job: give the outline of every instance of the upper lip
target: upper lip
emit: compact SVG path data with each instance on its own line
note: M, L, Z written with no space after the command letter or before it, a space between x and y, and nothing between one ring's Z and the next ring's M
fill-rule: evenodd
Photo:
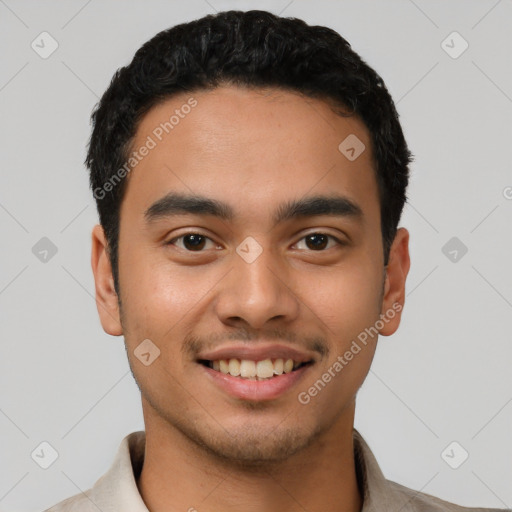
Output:
M197 360L206 360L213 361L218 360L241 359L257 361L268 359L291 359L295 362L305 362L314 361L314 356L308 352L301 351L295 348L279 344L268 344L258 343L258 346L237 345L221 347L211 351L200 353Z

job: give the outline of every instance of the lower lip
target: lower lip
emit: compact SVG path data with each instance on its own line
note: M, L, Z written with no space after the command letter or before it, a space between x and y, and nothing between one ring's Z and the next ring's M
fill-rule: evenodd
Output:
M244 400L261 401L266 401L278 398L293 387L304 375L312 365L311 363L296 370L285 374L279 375L267 380L251 380L244 378L236 377L217 371L198 363L203 369L208 377L218 386L233 397Z

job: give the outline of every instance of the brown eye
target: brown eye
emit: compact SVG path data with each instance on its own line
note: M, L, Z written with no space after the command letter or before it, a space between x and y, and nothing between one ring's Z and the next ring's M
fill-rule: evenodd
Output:
M323 233L311 233L302 238L297 245L299 245L302 241L306 241L305 242L306 249L319 252L327 248L330 239L335 241L339 245L344 245L341 241L334 237L330 235Z
M169 245L176 245L176 246L191 252L201 252L209 242L214 245L213 241L207 237L201 234L197 233L187 233L168 242Z
M320 234L313 234L306 237L305 236L306 241L306 245L311 249L315 250L319 249L323 249L327 246L328 242L328 238L326 235Z

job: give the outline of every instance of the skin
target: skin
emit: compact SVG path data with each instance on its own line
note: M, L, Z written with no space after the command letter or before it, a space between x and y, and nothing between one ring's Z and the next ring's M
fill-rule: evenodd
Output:
M246 510L253 511L360 511L363 500L356 478L352 436L356 395L370 368L378 339L377 335L305 406L296 397L318 380L349 347L354 339L396 304L404 305L405 283L410 264L407 229L399 228L392 246L388 266L384 268L379 202L369 132L360 119L337 116L325 101L274 89L249 90L225 85L214 90L193 92L198 105L131 171L120 213L119 263L120 298L116 295L103 230L95 225L92 235L92 260L98 309L104 330L115 337L123 334L132 371L140 389L146 430L145 463L137 483L143 499L151 512L195 508L201 512ZM212 384L195 358L197 351L244 342L253 345L264 339L310 350L312 338L322 347L314 353L316 361L297 385L273 401L257 402L235 399ZM194 193L228 203L236 212L232 222L196 213L164 218L148 225L143 212L168 192ZM293 219L276 226L270 215L282 202L314 195L343 194L361 207L363 218L323 216ZM132 147L140 147L151 133L191 96L183 94L150 109L139 126ZM355 161L349 161L337 147L350 134L355 134L367 148ZM162 351L150 366L143 365L133 354L138 345L147 337ZM238 245L250 235L264 250L250 265L235 252ZM166 243L187 233L200 233L211 239L198 254L182 238L170 245ZM305 235L322 232L346 243L340 246L333 238L321 251L306 243ZM399 312L380 329L380 335L389 336L399 327Z

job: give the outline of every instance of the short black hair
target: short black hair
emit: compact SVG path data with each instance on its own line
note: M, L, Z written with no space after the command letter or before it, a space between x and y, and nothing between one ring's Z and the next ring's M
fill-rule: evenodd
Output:
M385 266L388 261L390 248L395 236L405 201L412 155L406 144L394 103L381 77L354 52L348 42L332 29L322 26L311 26L298 18L284 18L262 10L240 11L231 10L204 17L160 32L140 47L130 64L117 70L92 115L92 130L85 163L90 172L90 182L96 201L101 225L105 232L116 291L119 295L118 264L118 244L120 220L120 208L126 186L126 165L139 122L152 107L179 93L213 89L226 84L255 88L274 87L325 100L342 108L337 114L359 116L370 133L379 193Z

